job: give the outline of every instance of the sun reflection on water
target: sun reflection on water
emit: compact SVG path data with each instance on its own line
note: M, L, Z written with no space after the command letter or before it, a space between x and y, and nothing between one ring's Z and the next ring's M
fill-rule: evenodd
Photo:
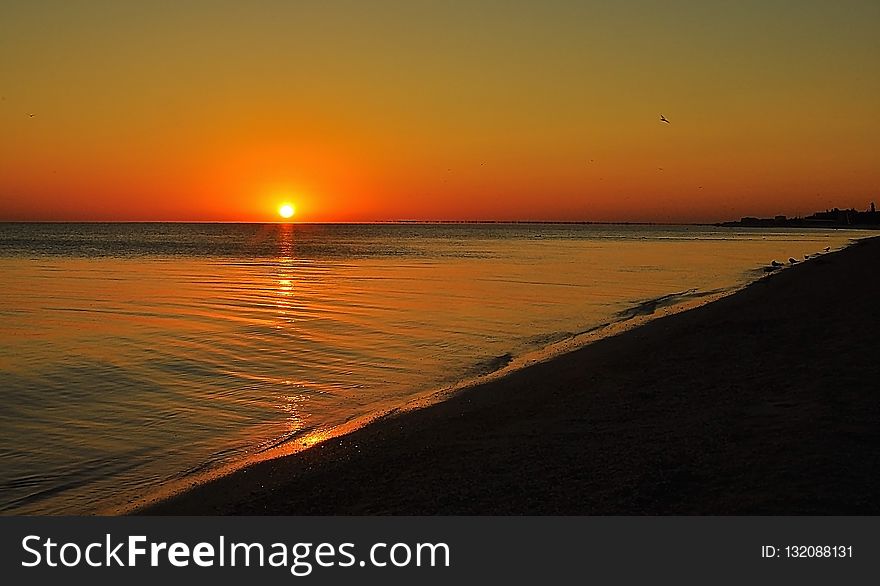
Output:
M286 324L294 323L293 310L293 299L295 277L294 272L295 268L293 224L279 224L278 249L279 253L275 277L277 293L275 303L277 309L278 321L274 329L283 329Z
M275 286L275 303L277 315L277 321L274 327L279 336L289 334L290 327L295 321L295 296L296 266L294 228L292 224L278 224L278 254L274 276ZM300 432L305 427L305 421L311 416L304 410L309 400L303 393L283 393L278 396L277 407L284 415L285 436L290 437ZM288 378L291 357L284 358L278 366L280 376L284 377L281 383L287 386L302 388L305 384Z

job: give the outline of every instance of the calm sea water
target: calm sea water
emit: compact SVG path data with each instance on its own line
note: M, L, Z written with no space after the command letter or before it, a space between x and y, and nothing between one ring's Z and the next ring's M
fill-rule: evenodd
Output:
M182 483L299 438L314 437L345 422L403 404L416 395L500 368L510 359L603 323L621 319L642 302L667 296L673 300L733 288L757 276L767 263L841 246L860 233L839 231L756 231L689 226L475 225L0 224L0 496L0 513L90 513L106 510L174 483Z

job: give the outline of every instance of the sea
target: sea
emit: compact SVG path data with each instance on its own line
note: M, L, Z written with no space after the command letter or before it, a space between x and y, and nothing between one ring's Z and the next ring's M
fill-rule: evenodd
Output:
M865 233L845 230L720 228L715 226L450 223L351 224L0 223L0 514L114 514L259 459L303 448L374 418L512 367L591 332L734 291L763 276L773 260L783 263L843 247Z

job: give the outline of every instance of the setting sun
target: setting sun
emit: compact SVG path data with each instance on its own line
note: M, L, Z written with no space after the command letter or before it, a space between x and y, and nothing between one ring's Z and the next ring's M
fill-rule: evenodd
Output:
M278 210L279 215L283 218L287 219L292 217L295 213L295 209L293 205L288 203L285 203L280 206Z

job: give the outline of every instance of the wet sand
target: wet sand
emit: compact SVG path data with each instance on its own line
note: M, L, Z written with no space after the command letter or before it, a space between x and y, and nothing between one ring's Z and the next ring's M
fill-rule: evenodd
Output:
M363 428L300 453L252 465L139 511L150 514L880 514L880 306L880 239L874 238L768 276L735 294L693 310L655 320L643 326L467 390L437 405L385 417Z

